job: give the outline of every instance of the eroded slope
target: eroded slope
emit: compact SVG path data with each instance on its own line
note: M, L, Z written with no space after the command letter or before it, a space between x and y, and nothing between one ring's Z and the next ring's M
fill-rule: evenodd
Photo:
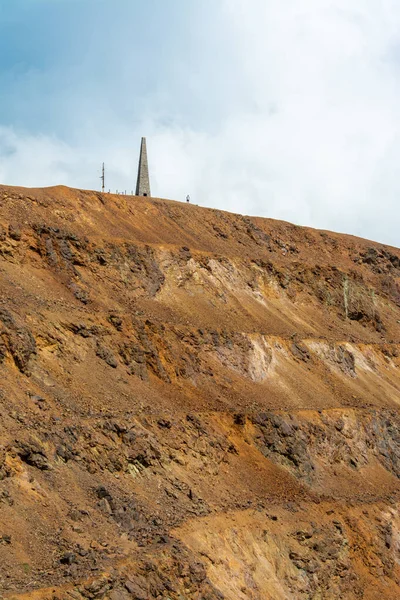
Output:
M400 251L356 238L160 200L122 197L60 188L33 190L1 187L0 192L0 588L4 598L134 598L273 599L310 598L396 598L399 587L400 518L399 511L400 442L398 405L400 396Z

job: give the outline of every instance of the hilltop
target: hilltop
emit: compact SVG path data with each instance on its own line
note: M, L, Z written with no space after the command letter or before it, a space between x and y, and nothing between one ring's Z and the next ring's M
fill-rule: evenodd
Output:
M350 236L159 199L122 196L64 188L29 189L0 186L0 597L45 600L180 598L211 600L357 599L396 598L399 590L400 512L400 249Z

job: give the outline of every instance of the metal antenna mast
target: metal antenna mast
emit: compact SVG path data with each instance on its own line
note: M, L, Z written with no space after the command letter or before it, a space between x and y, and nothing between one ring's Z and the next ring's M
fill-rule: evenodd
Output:
M102 181L102 193L106 192L105 191L105 165L103 162L102 167L102 174L100 178Z

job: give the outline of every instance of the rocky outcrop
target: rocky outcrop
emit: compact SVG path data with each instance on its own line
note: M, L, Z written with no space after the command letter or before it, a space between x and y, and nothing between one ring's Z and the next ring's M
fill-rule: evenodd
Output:
M8 310L4 308L0 308L0 362L3 362L8 354L11 356L15 364L22 373L27 372L29 361L31 357L36 351L36 344L35 339L30 330L25 326L21 324L21 320L16 317Z

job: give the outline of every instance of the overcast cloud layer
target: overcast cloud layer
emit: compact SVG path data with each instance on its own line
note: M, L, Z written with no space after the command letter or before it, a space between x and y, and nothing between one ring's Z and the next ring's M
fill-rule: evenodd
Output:
M278 218L306 225L347 232L400 246L400 4L394 0L284 0L145 0L0 0L0 182L12 185L41 186L61 184L86 188L99 188L100 164L106 162L107 188L131 191L135 186L137 156L141 135L147 135L153 195L183 200L188 192L197 204L249 214Z

